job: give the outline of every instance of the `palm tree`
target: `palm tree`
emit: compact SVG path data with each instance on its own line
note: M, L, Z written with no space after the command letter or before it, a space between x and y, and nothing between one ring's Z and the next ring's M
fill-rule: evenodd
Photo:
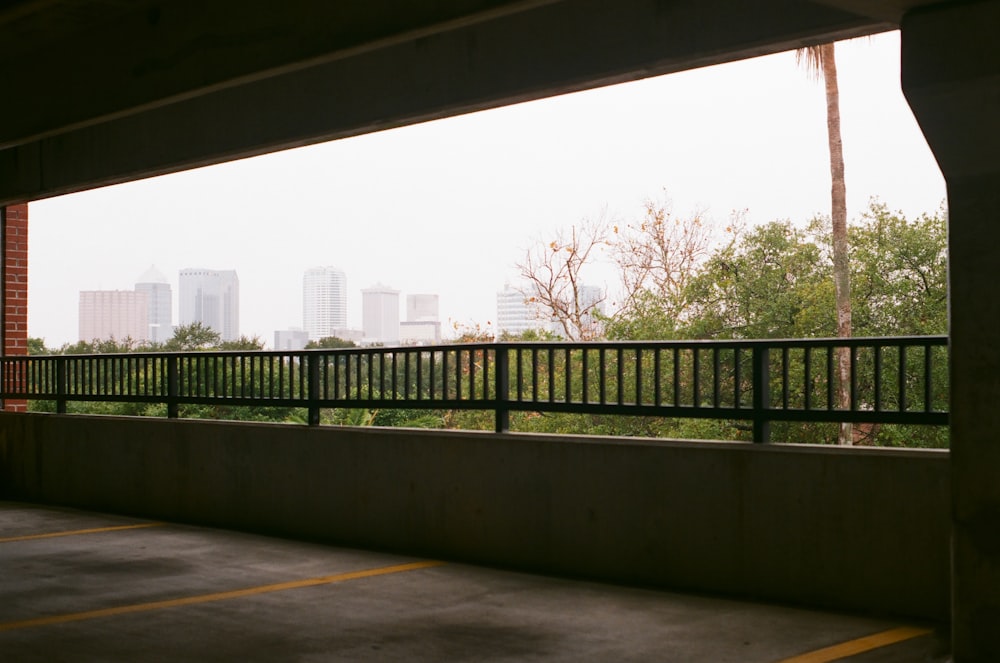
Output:
M851 305L847 226L846 190L840 121L839 94L834 43L827 43L797 50L797 61L814 75L821 76L825 84L827 107L827 126L831 180L831 207L833 262L838 337L847 338L851 336ZM839 377L837 394L840 408L847 409L850 405L850 352L848 348L841 348L836 351ZM838 441L840 445L849 445L853 443L852 427L851 423L841 423Z

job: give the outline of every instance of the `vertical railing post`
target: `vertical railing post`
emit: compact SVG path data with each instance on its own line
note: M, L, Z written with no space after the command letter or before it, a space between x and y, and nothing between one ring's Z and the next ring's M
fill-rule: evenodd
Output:
M507 346L498 343L495 349L495 432L504 433L509 431L509 410L507 406L509 398L509 359Z
M178 401L179 393L179 375L178 356L174 354L166 356L167 366L167 396L168 418L178 418L179 414L179 405Z
M769 375L770 363L770 355L768 346L758 344L753 346L752 359L753 366L752 373L753 405L753 443L770 443L770 420L767 413L770 408L770 379Z
M308 426L318 426L320 422L319 391L320 391L320 373L319 369L320 357L318 353L313 353L303 356L303 360L307 362L308 380Z
M64 355L56 358L56 412L60 414L65 414L67 410L66 402L67 386L67 369L66 365L67 359Z

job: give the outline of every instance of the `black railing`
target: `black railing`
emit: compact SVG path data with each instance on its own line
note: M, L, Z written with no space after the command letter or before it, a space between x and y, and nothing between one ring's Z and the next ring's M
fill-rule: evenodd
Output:
M54 400L57 412L65 412L68 401L102 401L167 404L168 416L177 417L181 405L275 406L307 408L309 425L319 425L321 408L405 408L494 410L497 432L508 431L510 411L556 412L752 421L755 442L768 442L771 421L925 424L947 425L947 336L918 337L784 340L549 343L488 343L396 348L360 348L282 352L258 351L29 356L0 358L0 398ZM843 350L850 354L849 404L841 407L837 394L837 354Z

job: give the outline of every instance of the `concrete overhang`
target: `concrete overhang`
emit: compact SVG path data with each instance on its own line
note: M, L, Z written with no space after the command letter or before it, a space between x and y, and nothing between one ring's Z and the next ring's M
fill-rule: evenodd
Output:
M927 3L913 0L479 0L317 2L313 0L172 0L16 0L0 3L0 79L5 82L0 110L0 204L26 201L437 118L896 28L904 13Z

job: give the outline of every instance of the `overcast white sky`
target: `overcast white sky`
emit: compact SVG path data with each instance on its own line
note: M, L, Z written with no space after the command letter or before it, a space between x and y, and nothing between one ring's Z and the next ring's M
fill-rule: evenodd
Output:
M807 77L790 52L418 125L33 203L30 207L30 335L43 337L50 347L77 340L78 291L89 289L128 289L153 264L170 279L176 297L178 269L193 267L238 270L241 290L241 333L259 336L271 346L274 330L302 326L302 275L309 266L336 265L348 273L349 325L360 328L360 289L381 282L410 293L439 293L442 323L485 324L495 318L495 292L517 275L513 266L534 237L603 213L625 222L640 217L644 200L668 194L678 215L701 209L719 221L744 208L751 224L785 218L801 223L830 209L823 84ZM943 179L899 89L898 32L837 45L850 219L858 216L873 195L911 217L938 209L946 194Z

